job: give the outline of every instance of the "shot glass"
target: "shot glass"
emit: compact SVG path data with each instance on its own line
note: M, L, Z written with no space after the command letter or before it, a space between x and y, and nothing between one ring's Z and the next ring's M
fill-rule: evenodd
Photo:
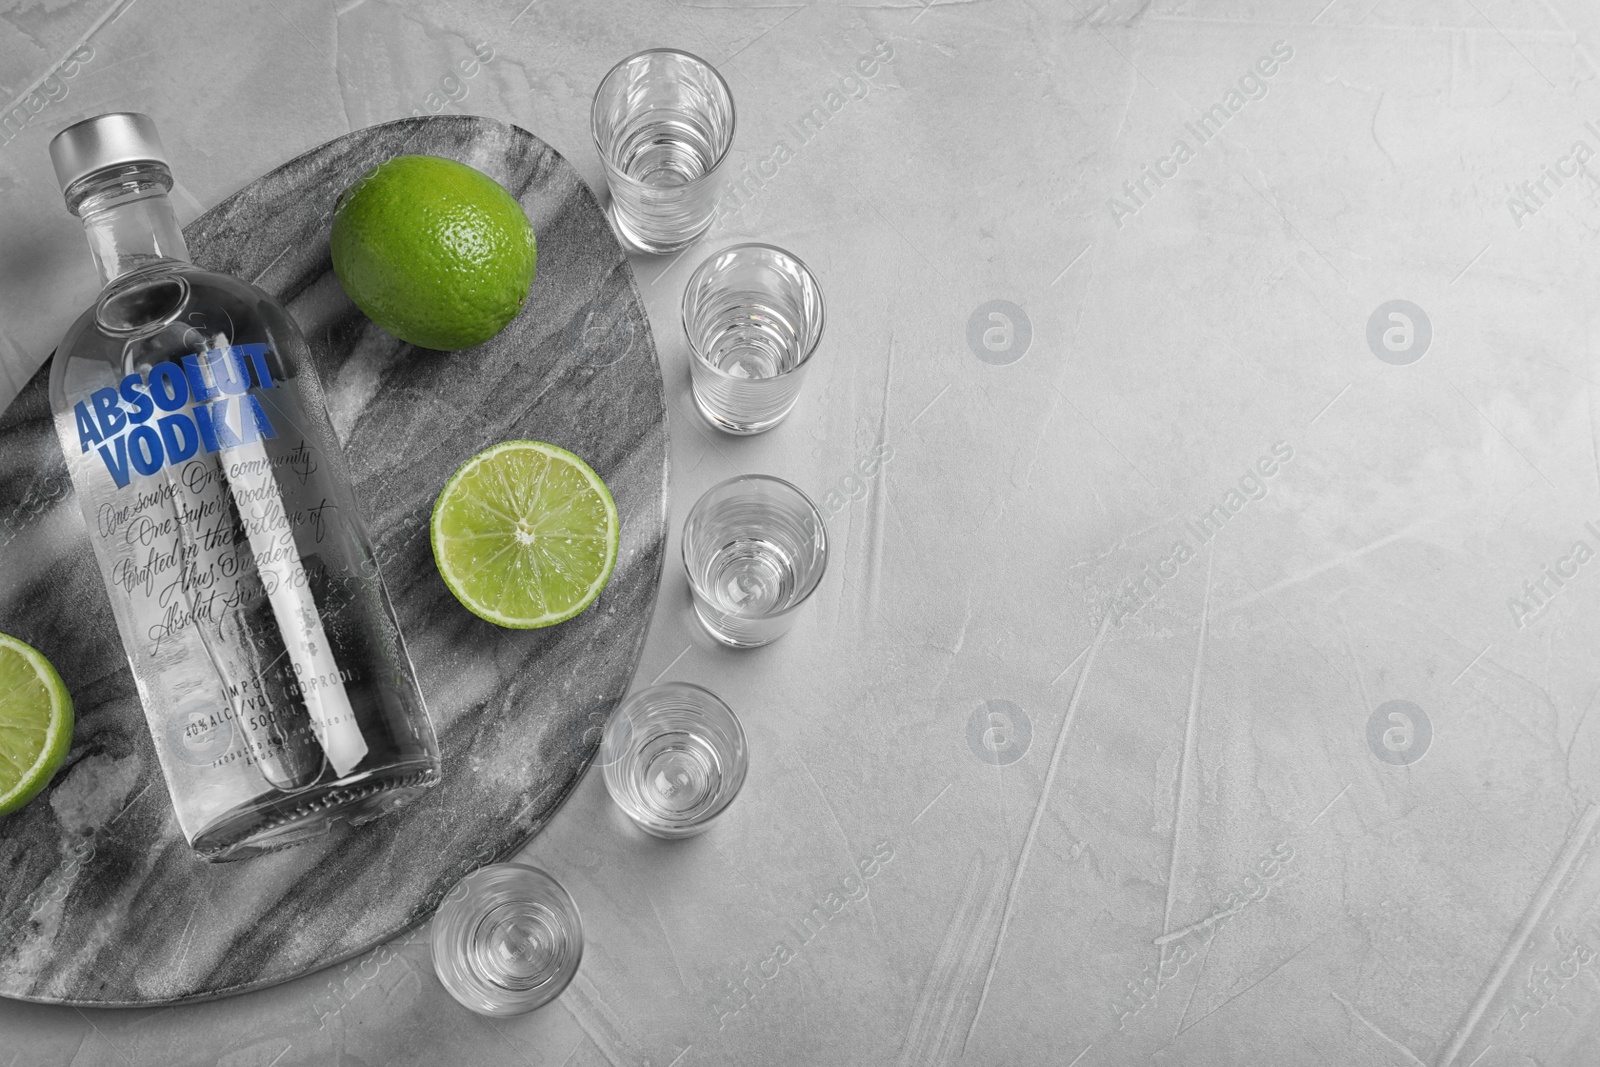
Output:
M781 479L761 474L731 478L709 489L692 508L683 528L682 551L696 614L710 635L724 644L740 648L758 647L778 639L792 627L797 612L821 582L827 563L827 535L824 519L814 503L797 487Z
M615 803L643 830L660 838L683 838L703 832L736 796L745 778L748 762L746 739L739 720L725 702L701 686L675 682L653 686L633 694L614 713L603 732L600 756L605 784Z
M797 256L771 245L750 242L721 249L702 263L691 276L683 297L682 318L691 353L691 382L697 408L712 426L732 434L748 435L766 431L784 419L797 401L806 368L821 339L824 325L824 301L814 275Z
M464 1006L483 1015L508 1016L531 1011L558 997L578 970L583 948L581 920L576 905L562 886L546 872L524 864L504 863L482 867L465 877L445 898L433 922L431 944L435 972L447 991Z
M711 225L720 188L721 170L734 137L735 111L730 89L717 71L697 56L674 49L642 51L621 61L600 81L591 110L592 133L611 191L610 219L621 237L641 251L662 254L678 251L700 236Z

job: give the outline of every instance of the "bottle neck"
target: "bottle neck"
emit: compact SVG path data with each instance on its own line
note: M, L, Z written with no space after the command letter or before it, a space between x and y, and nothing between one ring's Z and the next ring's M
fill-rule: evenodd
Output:
M68 208L83 219L86 235L103 287L131 271L161 261L189 262L189 254L167 194L173 182L169 171L159 164L143 163L109 169L87 177L66 190Z

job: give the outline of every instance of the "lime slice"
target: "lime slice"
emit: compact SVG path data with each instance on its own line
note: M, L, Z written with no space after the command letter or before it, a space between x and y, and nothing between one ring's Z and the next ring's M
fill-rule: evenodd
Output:
M22 807L47 785L60 766L70 746L74 721L72 702L62 679L47 659L32 647L0 632L0 815L8 814Z
M436 564L447 587L472 613L501 626L526 629L553 625L578 615L598 597L612 574L618 550L620 525L616 506L602 479L580 458L567 450L543 442L523 440L500 443L472 457L447 481L432 512L431 539Z

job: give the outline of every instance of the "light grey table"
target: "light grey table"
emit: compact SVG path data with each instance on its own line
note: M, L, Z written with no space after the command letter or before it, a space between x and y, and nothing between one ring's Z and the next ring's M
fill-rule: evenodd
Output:
M0 399L9 397L93 293L88 254L50 179L45 144L58 127L102 109L148 110L172 152L185 220L288 157L353 127L435 108L487 114L532 128L601 185L586 126L590 92L615 59L655 44L701 52L729 76L740 110L731 196L713 234L684 255L636 262L669 383L675 527L701 491L737 471L769 471L802 485L831 511L834 562L806 619L778 645L740 654L713 647L692 626L680 564L670 563L637 685L674 677L710 685L744 714L754 751L745 793L711 834L677 845L645 840L622 824L593 773L525 856L563 879L583 908L589 947L579 977L555 1006L508 1022L470 1016L436 984L422 931L347 965L239 999L161 1011L83 1011L0 1002L0 1065L716 1064L1594 1064L1600 1057L1600 668L1600 383L1590 302L1600 221L1600 10L1579 1L1258 0L729 6L665 3L102 0L0 4L0 97L13 102L0 133ZM781 243L811 262L831 299L829 331L798 408L781 429L750 441L714 435L692 415L676 301L703 253L739 238Z

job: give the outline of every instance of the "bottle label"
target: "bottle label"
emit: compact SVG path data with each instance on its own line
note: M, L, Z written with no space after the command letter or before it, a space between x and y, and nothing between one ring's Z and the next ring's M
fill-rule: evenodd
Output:
M210 454L275 438L279 435L254 389L265 390L277 388L265 358L269 346L260 342L183 355L181 363L161 362L146 374L129 374L114 388L101 388L73 405L81 453L96 452L119 490L126 488L134 475L149 476L201 454Z
M337 776L348 774L368 753L345 688L360 672L337 661L314 591L330 582L327 555L338 556L338 505L320 493L319 454L302 435L304 412L297 382L274 380L266 344L223 345L175 357L79 399L61 421L63 436L75 433L83 473L94 472L92 524L114 598L120 599L131 651L181 685L184 706L165 711L167 748L177 763L218 768L241 758L281 789L298 788L326 756ZM189 701L195 685L214 695Z

